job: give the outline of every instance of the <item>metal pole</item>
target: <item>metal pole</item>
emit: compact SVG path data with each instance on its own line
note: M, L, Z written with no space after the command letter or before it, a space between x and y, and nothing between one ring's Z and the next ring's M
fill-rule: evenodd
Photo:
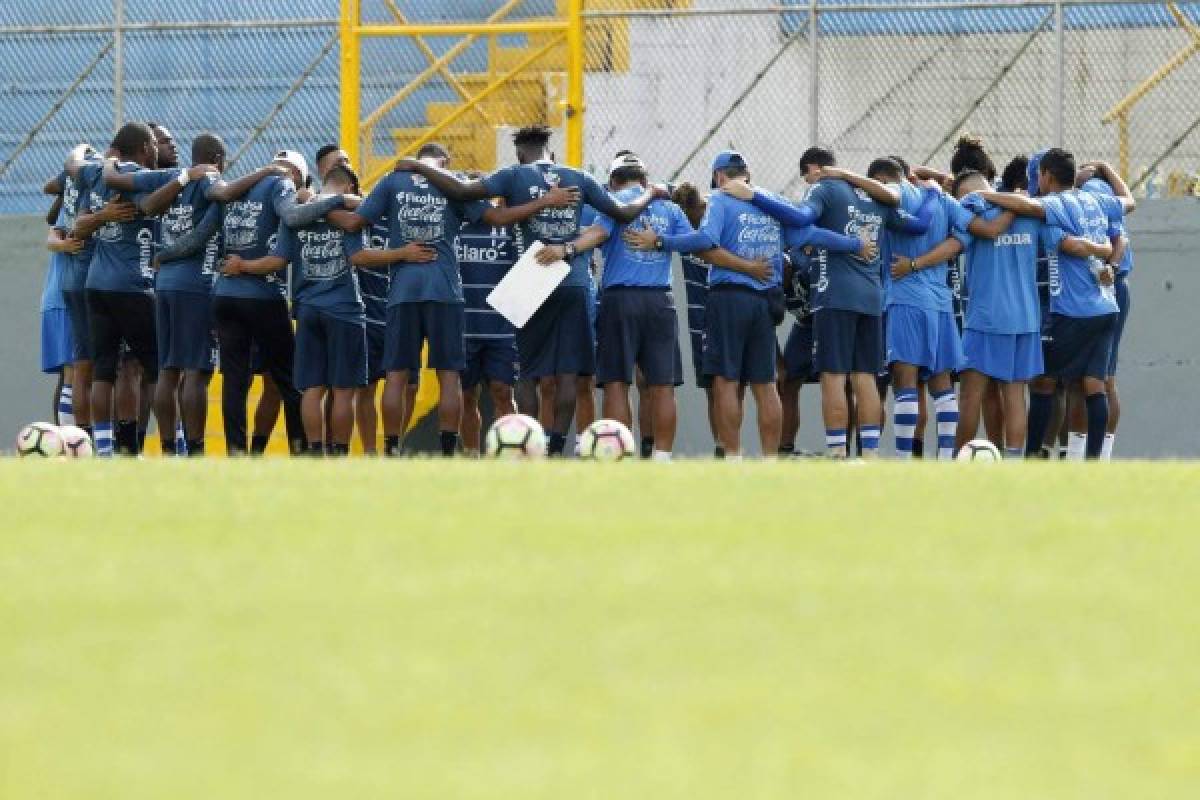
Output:
M567 5L568 23L566 38L568 61L565 131L566 139L566 164L575 167L581 167L583 162L583 130L585 107L584 71L585 67L585 37L583 17L583 0L570 0Z
M361 175L366 175L365 155L369 154L369 148L363 148L359 123L361 110L361 85L359 41L356 32L360 19L359 0L342 0L338 34L340 46L340 120L339 143L349 156Z
M809 146L816 146L819 142L819 96L818 83L819 61L819 35L818 0L810 0L808 29L809 45Z
M1064 139L1064 129L1065 67L1065 35L1064 6L1062 0L1056 0L1055 9L1056 58L1054 112L1054 142L1057 147L1063 147Z
M124 15L124 0L113 0L114 15L113 36L113 131L119 130L124 121L124 58L123 37Z

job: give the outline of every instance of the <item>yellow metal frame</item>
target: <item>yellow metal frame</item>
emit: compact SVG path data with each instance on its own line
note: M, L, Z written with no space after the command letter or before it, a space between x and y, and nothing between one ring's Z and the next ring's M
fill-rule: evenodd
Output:
M584 42L583 0L567 0L562 18L516 21L503 20L525 0L508 0L483 22L454 24L409 23L393 3L387 3L396 19L395 24L362 24L360 0L341 0L339 31L341 51L340 92L340 143L364 174L364 184L369 186L388 169L366 164L368 134L387 113L435 75L444 75L463 101L463 105L428 131L417 141L417 145L428 141L470 111L480 115L482 124L492 124L479 103L556 47L565 45L567 49L567 90L564 105L566 144L565 163L581 167L583 158L584 90L585 49ZM418 76L365 116L361 105L361 49L363 38L411 37L430 62ZM497 35L530 33L560 33L502 75L490 77L488 85L473 96L454 79L447 66L480 36L486 36L492 49ZM421 37L456 35L465 37L438 58Z
M1118 145L1119 169L1125 181L1130 179L1130 148L1129 119L1134 106L1147 94L1200 51L1200 30L1188 20L1174 3L1167 3L1168 9L1177 22L1191 37L1191 41L1177 52L1108 111L1102 118L1102 123L1109 124L1116 120L1118 127Z

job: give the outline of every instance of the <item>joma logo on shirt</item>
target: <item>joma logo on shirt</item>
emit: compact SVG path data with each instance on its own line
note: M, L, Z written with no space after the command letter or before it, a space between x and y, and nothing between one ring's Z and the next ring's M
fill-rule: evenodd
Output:
M1032 234L1028 233L1006 233L999 236L995 239L996 246L1027 246L1033 244Z

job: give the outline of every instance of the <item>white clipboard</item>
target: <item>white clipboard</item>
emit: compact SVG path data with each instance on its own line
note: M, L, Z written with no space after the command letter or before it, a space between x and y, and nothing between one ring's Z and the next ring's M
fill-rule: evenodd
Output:
M536 260L536 254L546 246L539 241L533 243L486 298L486 302L517 328L522 328L552 293L566 278L571 269L562 259L549 265L541 265Z

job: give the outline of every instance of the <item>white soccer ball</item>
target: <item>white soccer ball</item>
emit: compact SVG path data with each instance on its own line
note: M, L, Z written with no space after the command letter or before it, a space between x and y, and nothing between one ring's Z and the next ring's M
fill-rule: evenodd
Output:
M94 454L94 447L91 437L80 427L72 425L61 426L59 430L63 446L63 454L68 458L91 458Z
M485 453L487 457L509 460L534 459L545 457L546 449L546 438L543 428L537 420L529 416L520 414L511 414L498 418L489 429L485 439Z
M617 461L634 456L637 451L637 444L631 431L619 421L608 419L600 419L590 424L580 437L580 458L602 461Z
M974 439L965 444L956 455L956 460L961 461L998 462L1002 460L1002 455L996 446L991 442L985 439Z
M44 422L36 422L25 426L18 433L15 444L18 454L23 457L30 456L37 456L49 458L63 455L63 441L59 428L52 424Z

